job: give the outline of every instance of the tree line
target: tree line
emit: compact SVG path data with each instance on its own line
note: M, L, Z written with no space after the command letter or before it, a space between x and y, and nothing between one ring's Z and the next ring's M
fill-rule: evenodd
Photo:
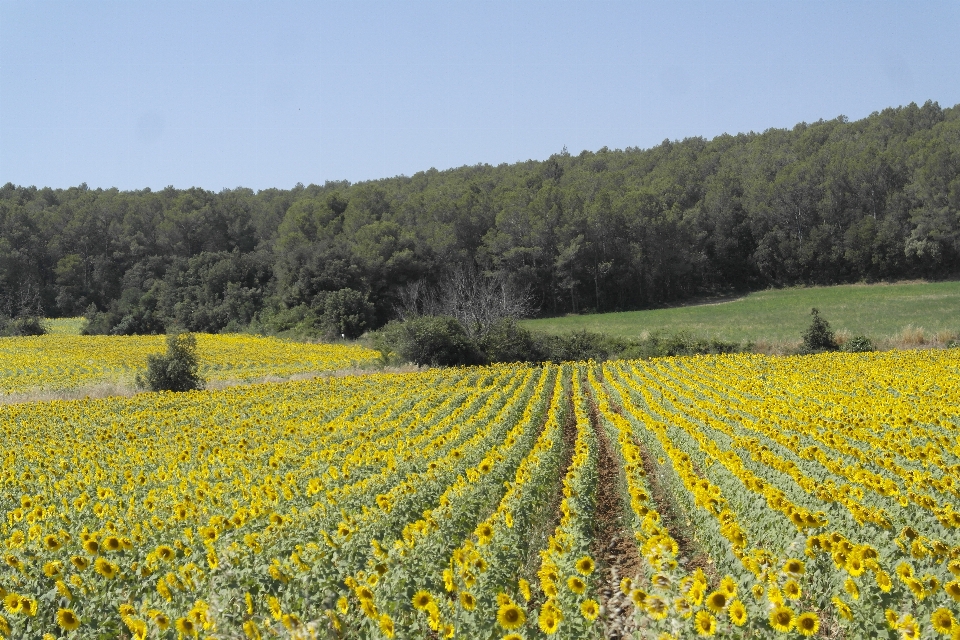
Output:
M867 280L950 277L960 272L960 104L949 109L929 102L882 110L853 123L842 117L757 133L667 141L653 148L556 153L546 160L437 170L353 184L343 181L283 189L206 191L200 188L127 191L78 187L59 189L4 185L0 190L0 317L15 318L40 311L50 317L87 315L91 333L161 333L171 327L212 332L256 326L279 331L298 328L351 337L380 326L410 306L411 291L443 291L454 274L466 271L522 295L524 309L540 315L647 308L707 294L801 284L828 284Z

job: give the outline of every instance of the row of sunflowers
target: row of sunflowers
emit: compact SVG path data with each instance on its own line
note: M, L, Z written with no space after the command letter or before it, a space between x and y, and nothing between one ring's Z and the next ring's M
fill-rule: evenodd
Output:
M541 366L509 365L321 379L199 392L1 406L0 495L0 636L7 638L504 638L591 638L626 628L638 638L725 637L960 637L960 437L960 353L950 351L779 357L742 355ZM615 520L636 547L629 573L600 551L600 466L611 465L620 507ZM611 574L628 609L609 607Z

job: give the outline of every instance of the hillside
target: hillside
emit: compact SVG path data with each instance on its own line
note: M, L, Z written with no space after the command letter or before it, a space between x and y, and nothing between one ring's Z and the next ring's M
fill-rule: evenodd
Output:
M452 269L466 265L529 291L539 315L556 316L572 312L643 309L733 291L878 280L950 277L960 271L960 106L945 108L929 103L882 110L854 123L843 117L757 133L668 141L654 148L555 154L545 161L464 167L354 184L339 182L259 191L240 188L215 193L197 188L131 191L2 186L0 196L0 315L89 316L92 332L153 333L175 324L194 331L234 330L254 322L280 330L296 325L347 338L389 320L409 283L442 281Z

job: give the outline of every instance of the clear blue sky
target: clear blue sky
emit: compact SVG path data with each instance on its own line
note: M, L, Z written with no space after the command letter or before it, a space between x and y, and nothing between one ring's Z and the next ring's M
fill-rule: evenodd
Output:
M472 164L544 159L565 146L574 154L583 149L649 147L663 140L765 129L843 115L855 120L883 108L933 99L945 107L960 103L960 2L526 2L300 2L14 2L0 0L0 183L61 187L78 184L126 189L200 186L212 190L242 186L259 189L344 179L356 181Z

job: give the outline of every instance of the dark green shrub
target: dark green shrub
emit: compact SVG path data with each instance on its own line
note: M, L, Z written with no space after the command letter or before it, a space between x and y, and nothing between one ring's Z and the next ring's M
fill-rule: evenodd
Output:
M838 349L834 333L830 328L828 321L821 317L818 308L812 308L811 313L813 318L809 327L803 335L803 344L800 351L801 354L807 354L820 353L826 351L834 351Z
M45 334L46 330L42 322L41 318L34 316L23 316L15 318L11 318L4 316L0 316L0 336L16 337L17 336L36 336Z
M138 386L154 391L186 391L203 389L205 383L199 373L199 365L196 349L196 340L193 334L178 332L167 335L167 350L165 354L148 356L146 374L142 376L138 374L137 379Z
M321 323L327 337L353 339L359 338L372 324L374 316L374 307L369 301L366 295L353 289L345 288L338 291L330 292L325 295L323 301Z
M556 363L569 361L606 360L611 353L619 351L618 344L613 344L602 334L582 330L562 335L536 335L536 350L542 354L544 360Z
M841 349L845 352L854 353L874 352L875 348L870 338L862 335L858 335L846 341Z
M373 340L374 347L379 350L385 360L399 360L403 362L411 362L420 366L455 366L481 363L484 359L467 335L462 325L455 318L444 316L421 316L410 320L390 322L377 333Z
M492 325L479 341L479 347L489 362L503 363L520 362L541 362L544 358L533 335L529 331L518 325L513 318L504 318Z

